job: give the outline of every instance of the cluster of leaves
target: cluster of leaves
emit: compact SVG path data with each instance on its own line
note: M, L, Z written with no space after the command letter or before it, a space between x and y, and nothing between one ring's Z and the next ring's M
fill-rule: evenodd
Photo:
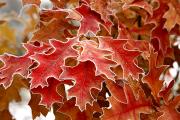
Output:
M2 63L0 70L0 93L0 110L0 118L11 119L3 116L8 116L8 104L12 99L19 100L18 90L23 87L29 88L32 93L32 97L29 105L31 106L34 118L41 113L46 114L49 108L53 107L55 116L57 120L127 120L134 120L138 119L145 120L180 120L180 97L178 93L174 94L172 90L177 79L168 81L160 80L160 76L168 74L168 67L172 65L173 61L180 63L180 53L177 47L172 46L176 36L180 35L180 4L178 0L51 0L53 7L52 9L40 9L41 0L21 0L25 6L29 5L30 8L39 9L39 20L35 27L27 30L26 34L33 31L32 36L23 46L26 50L25 54L21 56L17 56L5 53L0 56ZM6 22L2 21L0 26L6 26ZM8 39L14 39L8 34ZM5 4L0 3L0 6ZM68 85L70 88L66 89Z

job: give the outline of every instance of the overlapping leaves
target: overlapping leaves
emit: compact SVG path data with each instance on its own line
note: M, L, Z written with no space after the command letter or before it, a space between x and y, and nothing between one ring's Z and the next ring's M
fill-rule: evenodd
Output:
M22 0L23 5L29 5L34 6L34 9L29 11L32 27L24 29L24 33L27 37L29 31L33 36L25 38L30 40L22 46L27 50L22 56L17 56L5 53L0 56L2 62L0 70L0 78L1 90L0 101L2 101L0 112L0 116L5 115L9 116L7 109L7 105L11 100L15 99L19 100L18 91L20 87L28 87L32 92L32 98L29 104L32 109L34 118L41 113L45 114L48 108L53 107L56 119L89 120L108 120L149 119L153 120L158 119L162 120L164 119L173 120L180 119L179 107L180 109L179 94L174 94L173 87L176 80L170 79L168 85L164 79L160 81L160 76L166 73L166 68L172 63L167 60L173 61L177 60L176 49L172 47L170 40L173 35L178 37L180 28L179 14L180 4L177 0L148 0L104 0L66 0L51 0L53 7L52 9L40 9L38 24L34 28L35 25L32 11L39 7L42 1L26 0ZM13 31L5 21L0 22L0 40L14 42L16 39ZM0 3L0 6L4 7L5 3ZM41 100L39 98L38 94L40 94ZM20 74L17 78L16 74ZM15 94L9 97L10 94Z

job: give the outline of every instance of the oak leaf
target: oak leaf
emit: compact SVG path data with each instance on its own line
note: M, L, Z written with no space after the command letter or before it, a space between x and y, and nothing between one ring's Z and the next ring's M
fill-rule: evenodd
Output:
M110 8L109 9L110 5L109 7L110 1L111 0L89 0L91 1L90 6L91 8L99 13L100 13L101 17L104 21L108 21L108 18L111 13L112 15L112 12Z
M49 47L49 45L44 44L40 46L35 46L31 44L24 44L24 49L25 47L27 51L24 56L16 56L8 54L0 55L0 59L4 64L4 66L0 68L0 84L3 84L5 88L9 87L11 85L12 81L13 75L17 73L23 75L21 76L27 77L28 75L29 69L28 69L33 63L31 59L28 57L30 56L37 52L42 52L46 51Z
M126 39L113 39L109 37L101 37L100 39L99 37L100 44L100 48L109 50L113 52L112 54L112 58L119 66L120 64L123 70L123 78L125 79L129 78L128 77L130 73L133 77L138 79L138 75L144 71L136 65L134 61L135 58L141 54L141 52L139 51L129 50L125 49L125 45L128 40Z
M70 17L69 19L67 18L69 14L67 11L63 10L44 10L40 12L40 19L39 28L36 32L35 31L33 36L31 40L32 41L40 41L48 43L49 41L49 39L56 39L64 42L68 40L66 39L74 36L69 31L73 30L77 30L77 27L71 24L70 23Z
M152 111L151 106L151 102L147 99L143 97L138 97L140 98L136 99L131 89L128 85L125 84L124 89L125 89L125 93L127 97L127 104L122 103L120 102L112 96L109 99L110 102L112 106L110 109L104 109L104 113L103 120L120 120L135 119L139 119L139 114L143 112L148 113Z
M92 62L88 61L86 62L81 62L76 66L72 68L70 67L63 67L63 72L60 77L62 79L71 79L75 80L75 84L72 88L68 90L68 96L75 96L77 101L77 105L79 106L81 110L84 110L86 105L86 103L92 103L93 99L90 92L91 88L99 88L100 90L101 85L102 80L103 82L103 78L99 76L95 76L95 66Z
M143 77L143 81L147 83L151 89L152 93L152 94L156 99L157 101L159 98L159 93L163 86L163 81L161 80L159 80L159 78L162 73L167 67L166 65L158 66L157 65L157 56L158 54L154 52L152 48L151 49L149 59L149 72Z
M176 24L180 25L180 15L176 12L176 8L170 3L168 3L169 9L163 16L163 18L166 18L166 23L165 21L164 27L169 31L171 31L172 28L175 27Z
M13 100L20 101L21 99L20 95L19 94L19 90L22 88L29 88L29 83L28 83L29 81L28 80L24 78L20 75L16 74L18 75L14 75L13 80L13 81L10 87L6 89L1 85L0 88L0 111L3 111L8 109L9 102L11 102Z
M73 8L78 6L79 4L79 0L59 0L61 1L57 0L51 0L51 1L55 7L62 8L67 8L65 7L69 6Z
M83 40L85 41L81 41L80 44L83 48L83 50L80 55L78 59L78 60L82 61L86 61L88 60L92 61L95 65L96 66L96 70L95 74L98 75L103 74L110 79L112 79L113 80L115 75L114 74L110 69L110 67L114 66L116 63L113 61L105 57L111 55L112 53L111 51L105 50L98 48L97 47L95 44L95 42L91 41Z
M87 104L86 106L86 110L82 111L78 108L79 107L75 105L76 101L76 100L74 97L64 103L62 106L62 107L59 108L58 111L64 114L69 116L71 119L72 120L101 120L99 119L94 117L94 113L97 112L103 113L102 112L102 111L98 104L95 102L92 103L92 106L91 104Z
M31 56L31 58L37 61L39 65L31 71L31 72L29 76L31 79L32 77L31 82L31 88L35 88L39 86L45 87L43 86L48 86L47 80L49 77L53 77L57 79L59 79L59 77L62 71L61 66L65 65L65 59L68 57L77 57L77 51L75 51L72 47L72 46L74 43L74 41L72 40L67 41L69 42L61 42L57 40L51 40L50 43L51 45L54 49L52 53L44 54L41 53Z
M85 34L90 31L94 33L95 35L99 29L99 24L105 24L105 23L101 18L100 14L93 10L91 10L91 8L86 5L82 4L84 5L79 6L81 7L76 8L76 12L77 10L82 16L81 23L78 33L79 35L84 34Z
M177 107L179 107L180 105L180 96L176 96L174 99L170 100L168 104L166 105L161 106L159 110L164 113L158 118L158 120L162 120L166 119L171 120L179 120L180 118L180 113L178 110L177 112Z
M170 98L171 97L173 97L169 95L173 94L170 92L172 92L172 88L174 85L175 81L173 79L169 84L169 85L164 86L164 88L159 92L159 96L160 96L165 100L163 101L167 104Z
M148 114L142 113L140 115L140 120L157 120L159 116L160 116L164 113L160 112L153 112L152 114Z
M0 111L0 116L1 120L12 120L12 117L9 111L10 110L3 110L5 111Z
M153 7L147 2L143 0L137 0L133 1L134 2L127 4L129 3L127 3L123 5L123 9L127 9L131 7L137 7L141 8L145 10L152 16L153 14Z
M116 82L114 82L110 80L106 80L106 84L112 96L117 100L122 103L127 103L126 96L124 90L123 86L124 87L125 86L118 84L117 80Z
M59 85L62 84L68 84L72 85L71 82L72 81L63 81L57 80L53 78L50 78L46 81L48 82L48 86L43 87L45 88L39 87L31 89L31 90L33 93L40 94L42 99L41 98L40 104L47 106L49 108L51 107L53 103L58 102L62 102L63 100L63 96L60 95L57 90Z
M34 120L38 115L39 117L41 113L42 114L45 116L49 111L44 105L39 105L39 104L41 100L41 96L37 94L31 94L31 99L28 104L31 108L32 110L32 115Z

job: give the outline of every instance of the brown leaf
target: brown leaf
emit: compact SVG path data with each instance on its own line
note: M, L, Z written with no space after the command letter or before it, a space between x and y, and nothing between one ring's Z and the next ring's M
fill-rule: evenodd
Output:
M2 111L9 108L8 107L9 102L13 101L11 100L21 101L21 98L19 94L19 90L22 88L28 88L29 84L27 79L25 79L20 75L15 75L12 83L10 87L6 89L1 85L0 88L0 111Z
M12 117L10 113L9 114L9 110L3 110L5 111L0 111L0 119L3 120L12 120Z
M22 0L23 5L30 4L35 4L39 6L41 2L41 0Z
M155 112L151 114L149 114L141 113L140 115L140 119L143 120L157 120L160 115L162 115L162 113L160 112Z
M163 18L166 18L166 24L165 22L164 27L169 31L171 31L172 28L175 27L176 24L179 24L180 26L180 16L177 12L176 8L170 3L168 3L169 9L164 15Z
M30 108L31 106L32 111L33 119L37 117L38 115L39 117L41 112L44 116L48 113L49 110L44 106L42 105L39 105L41 98L41 96L36 94L31 94L31 99L29 103Z
M96 120L94 119L98 120L95 118L93 118L93 114L96 112L99 112L101 115L102 111L100 107L97 103L98 102L93 102L92 105L88 104L87 103L86 110L82 111L79 110L81 109L77 108L79 107L75 105L76 101L76 99L75 98L71 98L71 99L65 102L59 110L58 108L58 111L71 117L71 120Z
M51 0L51 1L54 5L55 6L61 8L66 8L67 6L76 7L79 5L79 0Z
M159 93L161 89L163 86L163 81L161 80L159 80L159 78L162 73L167 67L168 66L164 65L158 66L157 63L158 60L157 57L158 54L151 49L151 51L149 59L149 71L143 78L143 82L147 83L151 89L152 93L152 95L156 98L154 99L159 100Z

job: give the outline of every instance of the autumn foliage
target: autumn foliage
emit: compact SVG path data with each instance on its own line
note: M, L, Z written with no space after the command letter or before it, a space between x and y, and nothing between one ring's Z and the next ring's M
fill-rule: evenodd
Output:
M49 110L53 108L56 120L153 120L180 120L180 98L179 91L174 91L174 86L179 77L172 78L168 71L174 61L180 62L180 52L175 44L177 36L180 36L180 4L179 0L51 0L52 8L46 9L40 8L41 0L22 0L24 10L29 17L29 21L24 18L18 18L25 22L26 26L22 34L23 38L23 42L18 51L26 51L18 54L17 48L8 48L9 43L13 45L16 38L8 25L8 19L4 19L0 20L0 43L0 51L0 62L0 119L9 120L11 115L8 111L8 104L13 100L21 101L18 91L22 88L28 88L31 92L31 100L29 104L32 110L33 118L42 114L46 115ZM7 3L0 3L0 7L4 7ZM164 80L166 76L170 76L168 80ZM38 15L38 20L34 15Z

